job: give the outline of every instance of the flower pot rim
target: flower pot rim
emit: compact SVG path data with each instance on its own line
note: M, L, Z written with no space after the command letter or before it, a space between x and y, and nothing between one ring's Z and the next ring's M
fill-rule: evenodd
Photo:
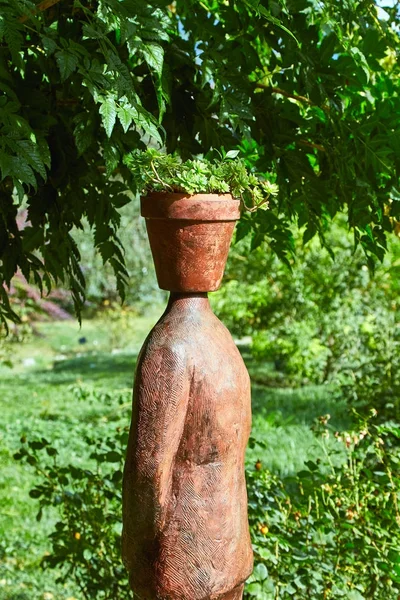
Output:
M141 197L141 215L147 219L167 219L198 221L237 221L240 217L240 200L233 198L231 194L214 194L202 193L190 195L186 192L153 192Z

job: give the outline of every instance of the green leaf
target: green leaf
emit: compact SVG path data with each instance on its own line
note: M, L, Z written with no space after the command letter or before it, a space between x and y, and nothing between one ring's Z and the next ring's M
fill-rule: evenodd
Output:
M99 28L100 29L96 29L96 27L90 24L86 23L83 26L83 34L86 38L93 39L102 39L106 37L104 31L104 24L98 21L96 24Z
M112 137L111 136L116 120L117 111L115 101L113 96L108 96L102 103L99 111L102 116L102 122L105 129L108 137Z
M50 170L51 166L51 159L50 150L47 142L44 138L40 138L37 140L37 144L40 156L45 166L47 166Z
M113 450L106 453L106 458L107 462L114 463L121 462L123 457L121 453L117 451Z
M304 246L306 244L316 235L317 231L317 227L314 221L309 221L303 235L303 242Z
M62 81L65 81L75 70L79 64L78 57L74 54L67 50L59 50L55 55L56 59L60 72Z
M300 47L300 43L293 33L293 32L288 29L281 21L272 15L270 13L266 8L261 5L260 4L257 8L258 12L265 18L270 22L284 31L293 38L297 45Z
M132 122L138 115L138 111L132 107L126 106L118 107L117 112L119 120L122 126L125 133L127 132Z
M237 224L236 229L235 240L235 244L248 235L252 230L252 226L251 222L248 218L242 217L238 223Z
M349 600L365 600L365 598L361 593L356 590L353 590L349 592L348 597Z
M246 591L252 596L256 596L257 598L261 598L261 594L263 594L263 589L260 583L258 582L251 582L253 583L248 584L246 588Z
M27 140L18 140L17 144L22 156L26 159L30 166L41 175L44 180L48 179L47 178L47 174L40 150L37 144Z
M164 50L162 46L154 42L153 42L143 44L140 48L142 52L146 62L151 70L155 71L160 78L161 78L163 68L164 56Z
M113 144L108 141L104 143L103 153L106 165L106 176L109 177L117 167L119 163L120 158L120 154L117 147Z
M161 147L163 144L163 142L157 127L153 121L149 117L141 115L138 123L150 137L155 139Z
M104 264L111 259L114 255L117 248L114 242L110 240L107 240L99 245L98 248L103 260Z
M0 149L0 181L4 180L11 172L12 170L12 166L11 157L5 152Z
M394 186L393 186L390 192L390 198L395 201L400 201L400 190L399 190Z
M349 52L357 66L362 69L363 72L365 76L366 82L367 83L369 82L370 76L369 66L366 58L359 48L355 47L352 47Z
M11 157L10 159L12 167L11 168L11 174L14 180L15 181L19 181L22 183L30 185L36 190L37 184L36 179L33 171L31 167L25 159L21 157Z
M52 55L57 49L58 47L56 42L51 38L47 36L43 35L42 34L41 38L43 46L48 55Z
M263 581L267 579L268 577L268 572L267 567L263 564L265 563L260 563L255 567L254 572L254 577L255 575L257 581Z
M252 236L250 250L253 251L259 247L261 245L265 238L265 232L264 232L260 230L255 230Z
M0 41L4 39L10 51L14 64L23 68L23 62L20 55L21 47L23 43L23 37L21 32L22 26L14 16L10 15L11 18L6 18L6 16L0 15Z
M31 491L30 489L29 495L31 498L36 499L40 497L43 493L43 491L38 489L32 489Z
M75 127L73 131L76 146L80 156L95 142L96 131L95 124L96 119L93 114L86 111L83 111L75 116L73 120Z
M140 47L146 62L151 70L155 73L155 88L157 100L159 108L159 121L161 121L166 109L165 102L167 95L164 93L162 83L162 78L164 59L164 50L162 46L155 42L147 42Z

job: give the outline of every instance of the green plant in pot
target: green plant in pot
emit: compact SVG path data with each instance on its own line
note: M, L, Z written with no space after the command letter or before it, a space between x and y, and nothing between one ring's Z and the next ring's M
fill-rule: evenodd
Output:
M133 183L136 191L143 195L159 192L195 194L229 194L236 199L240 199L244 210L254 211L260 208L268 209L268 200L271 195L276 195L278 191L277 185L264 178L249 171L242 159L237 158L239 151L232 151L222 154L220 160L209 160L205 158L182 161L179 157L164 153L154 149L149 149L143 152L134 152L126 156L124 162L133 175Z
M146 224L160 288L177 292L194 292L213 291L219 289L235 223L240 215L240 210L252 211L268 208L268 199L279 192L277 186L269 180L250 172L235 150L222 155L219 160L197 159L182 161L177 157L152 149L142 152L135 152L125 157L125 163L132 174L132 188L141 195L141 213L146 219Z

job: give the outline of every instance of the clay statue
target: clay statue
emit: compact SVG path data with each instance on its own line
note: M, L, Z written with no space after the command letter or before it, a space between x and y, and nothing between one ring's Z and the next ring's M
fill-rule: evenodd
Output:
M135 380L132 422L124 478L124 497L123 557L130 574L131 587L140 600L241 600L244 584L252 569L252 552L247 516L247 498L244 471L244 454L250 431L251 414L249 377L241 356L228 331L211 310L206 292L201 291L172 292L166 311L149 335L139 356Z

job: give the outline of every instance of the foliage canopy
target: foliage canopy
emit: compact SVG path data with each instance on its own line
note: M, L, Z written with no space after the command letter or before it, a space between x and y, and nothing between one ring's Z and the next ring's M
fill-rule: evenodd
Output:
M66 1L0 0L0 278L7 286L18 269L41 287L67 280L78 311L85 297L85 282L79 266L80 254L70 232L86 218L92 228L95 247L114 269L122 296L127 275L122 248L117 232L120 219L118 209L127 203L131 177L122 156L151 142L187 159L214 149L240 149L246 164L262 173L275 173L280 192L268 210L243 217L238 238L251 233L253 249L266 238L283 259L294 249L289 224L294 219L303 229L306 242L318 233L323 241L325 227L337 212L345 210L357 244L361 243L369 257L383 258L386 234L399 217L400 106L397 56L399 21L397 6L378 12L374 0L236 0L175 0L124 0ZM13 317L4 286L0 286L0 318ZM17 211L22 202L28 207L28 219L24 227L17 224Z

